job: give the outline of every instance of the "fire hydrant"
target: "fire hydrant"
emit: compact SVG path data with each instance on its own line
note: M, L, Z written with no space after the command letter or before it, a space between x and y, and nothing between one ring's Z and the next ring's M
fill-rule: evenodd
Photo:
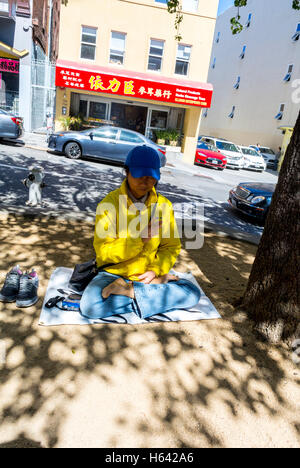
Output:
M42 205L42 189L47 185L43 182L44 176L44 171L42 167L38 166L34 166L29 169L30 171L27 177L21 181L25 186L25 187L29 188L29 198L27 202L26 200L26 205L33 206Z

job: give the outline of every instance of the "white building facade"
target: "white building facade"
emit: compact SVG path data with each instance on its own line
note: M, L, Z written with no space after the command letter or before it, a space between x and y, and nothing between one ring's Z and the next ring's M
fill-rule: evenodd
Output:
M240 9L241 22L244 26L243 32L233 36L230 26L230 19L237 15L237 9L233 6L217 18L208 81L214 85L214 92L211 109L203 111L200 134L221 137L241 145L258 144L271 147L275 152L282 143L282 133L278 127L293 127L299 114L300 104L300 12L292 9L292 0L248 0L248 6Z

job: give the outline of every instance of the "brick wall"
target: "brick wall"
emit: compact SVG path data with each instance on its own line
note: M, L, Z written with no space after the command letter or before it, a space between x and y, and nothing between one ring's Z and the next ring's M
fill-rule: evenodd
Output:
M55 63L58 57L59 41L59 36L60 16L61 0L53 0L52 13L51 35L50 52L50 60Z
M33 23L33 41L39 44L46 55L48 52L48 23L49 17L48 0L33 0L32 25Z

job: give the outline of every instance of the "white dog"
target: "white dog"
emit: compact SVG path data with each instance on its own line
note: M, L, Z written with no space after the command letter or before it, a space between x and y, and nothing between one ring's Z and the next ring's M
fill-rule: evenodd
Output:
M38 166L34 166L30 168L30 172L27 178L21 182L29 189L29 198L25 205L36 206L42 204L42 190L45 186L43 181L44 177L44 171L42 167Z

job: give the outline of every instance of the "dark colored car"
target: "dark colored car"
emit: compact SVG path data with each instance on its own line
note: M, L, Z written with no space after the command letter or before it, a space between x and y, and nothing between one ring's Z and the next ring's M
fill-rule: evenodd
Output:
M9 113L1 109L0 110L0 138L15 139L21 138L24 132L23 127L23 120L22 118Z
M229 197L228 201L231 206L247 215L257 219L259 221L265 221L275 188L277 184L263 183L249 183L245 182L240 184L229 192Z
M223 171L226 166L227 162L227 158L221 152L210 145L203 142L198 142L196 152L194 163L196 165L200 165L212 167Z
M147 145L157 150L161 160L161 167L166 166L166 152L164 147L158 145L140 133L130 130L109 126L100 127L83 131L54 133L49 137L48 146L52 151L63 153L68 157L72 159L78 159L84 156L110 161L124 163L129 152L133 148L139 145Z

